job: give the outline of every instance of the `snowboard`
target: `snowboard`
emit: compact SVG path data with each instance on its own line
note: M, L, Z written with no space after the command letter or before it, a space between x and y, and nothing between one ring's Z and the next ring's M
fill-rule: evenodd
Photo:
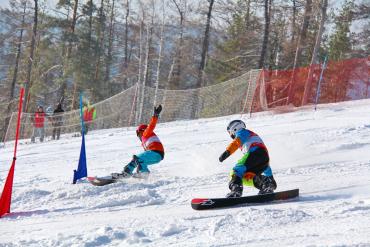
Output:
M141 179L145 180L147 177L148 176L143 176L139 173L134 173L132 176L128 177L117 178L113 178L111 175L102 177L87 177L87 179L92 185L97 186L103 186L114 183L118 182L131 178L137 179Z
M275 201L280 200L285 200L295 198L299 196L299 189L290 190L258 195L247 196L236 198L196 198L192 199L191 204L192 208L196 210L202 210L219 208L237 206L235 205L251 204L255 204Z

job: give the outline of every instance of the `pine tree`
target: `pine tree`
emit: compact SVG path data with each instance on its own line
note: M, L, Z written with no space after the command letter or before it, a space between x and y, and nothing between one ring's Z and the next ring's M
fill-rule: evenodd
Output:
M344 59L349 57L352 49L351 50L350 26L352 21L353 15L354 4L352 0L345 2L340 12L339 16L335 16L335 29L334 33L330 36L329 43L329 55L330 59L336 61Z

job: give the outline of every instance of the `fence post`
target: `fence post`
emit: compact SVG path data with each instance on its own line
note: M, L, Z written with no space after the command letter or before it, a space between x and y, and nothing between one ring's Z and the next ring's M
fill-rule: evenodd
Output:
M250 107L250 118L252 117L253 105L255 98L257 89L260 84L261 74L264 73L264 69L261 69L259 73L256 81L256 85L254 90L253 91L252 99L249 109Z
M139 83L137 83L136 86L134 95L132 105L130 114L129 119L128 126L131 126L132 120L132 119L134 116L134 111L136 103L138 90L139 88Z
M251 85L252 75L251 71L249 71L249 79L247 89L245 101L243 105L243 108L242 109L240 118L242 118L242 116L245 110L249 97L249 90Z

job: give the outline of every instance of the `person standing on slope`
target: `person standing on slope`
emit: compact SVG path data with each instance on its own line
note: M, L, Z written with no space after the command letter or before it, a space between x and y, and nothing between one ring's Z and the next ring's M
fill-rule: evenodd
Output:
M131 177L131 176L144 178L148 176L150 172L148 166L158 163L163 160L164 156L164 149L162 144L157 135L153 132L156 126L157 120L158 122L159 115L162 110L162 106L160 104L158 107L154 107L154 113L150 121L149 125L142 124L138 126L136 132L137 136L140 140L145 151L137 155L133 155L133 159L126 165L121 173L113 173L111 177L116 178ZM138 172L134 174L133 172L136 167Z
M63 118L62 113L63 115L64 111L62 108L62 104L59 102L57 105L56 109L53 111L52 124L53 125L52 138L54 141L55 139L59 140L61 132L61 128L63 124Z
M33 118L33 123L34 127L33 132L31 138L31 142L34 143L35 143L36 137L39 136L40 138L40 142L43 142L44 140L45 130L44 126L45 122L45 117L46 115L44 111L43 112L43 108L40 104L37 108L37 110L34 115Z
M236 164L231 172L231 179L229 183L229 189L232 191L225 196L227 197L241 197L243 190L243 184L247 186L253 186L259 190L259 194L271 193L276 189L277 185L273 177L269 162L269 156L267 148L261 138L255 133L247 129L245 123L240 120L233 120L228 124L227 129L230 136L233 140L219 158L219 161L222 162L232 154L239 148L241 149L244 154L242 158Z

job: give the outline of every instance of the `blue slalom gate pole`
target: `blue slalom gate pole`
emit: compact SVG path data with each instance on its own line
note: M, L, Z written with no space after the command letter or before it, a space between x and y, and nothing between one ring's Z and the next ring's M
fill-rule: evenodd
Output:
M319 98L320 94L321 87L321 83L323 75L323 73L326 68L328 56L327 54L324 59L323 65L322 68L320 75L320 76L317 88L317 92L315 102L315 111L316 111Z

